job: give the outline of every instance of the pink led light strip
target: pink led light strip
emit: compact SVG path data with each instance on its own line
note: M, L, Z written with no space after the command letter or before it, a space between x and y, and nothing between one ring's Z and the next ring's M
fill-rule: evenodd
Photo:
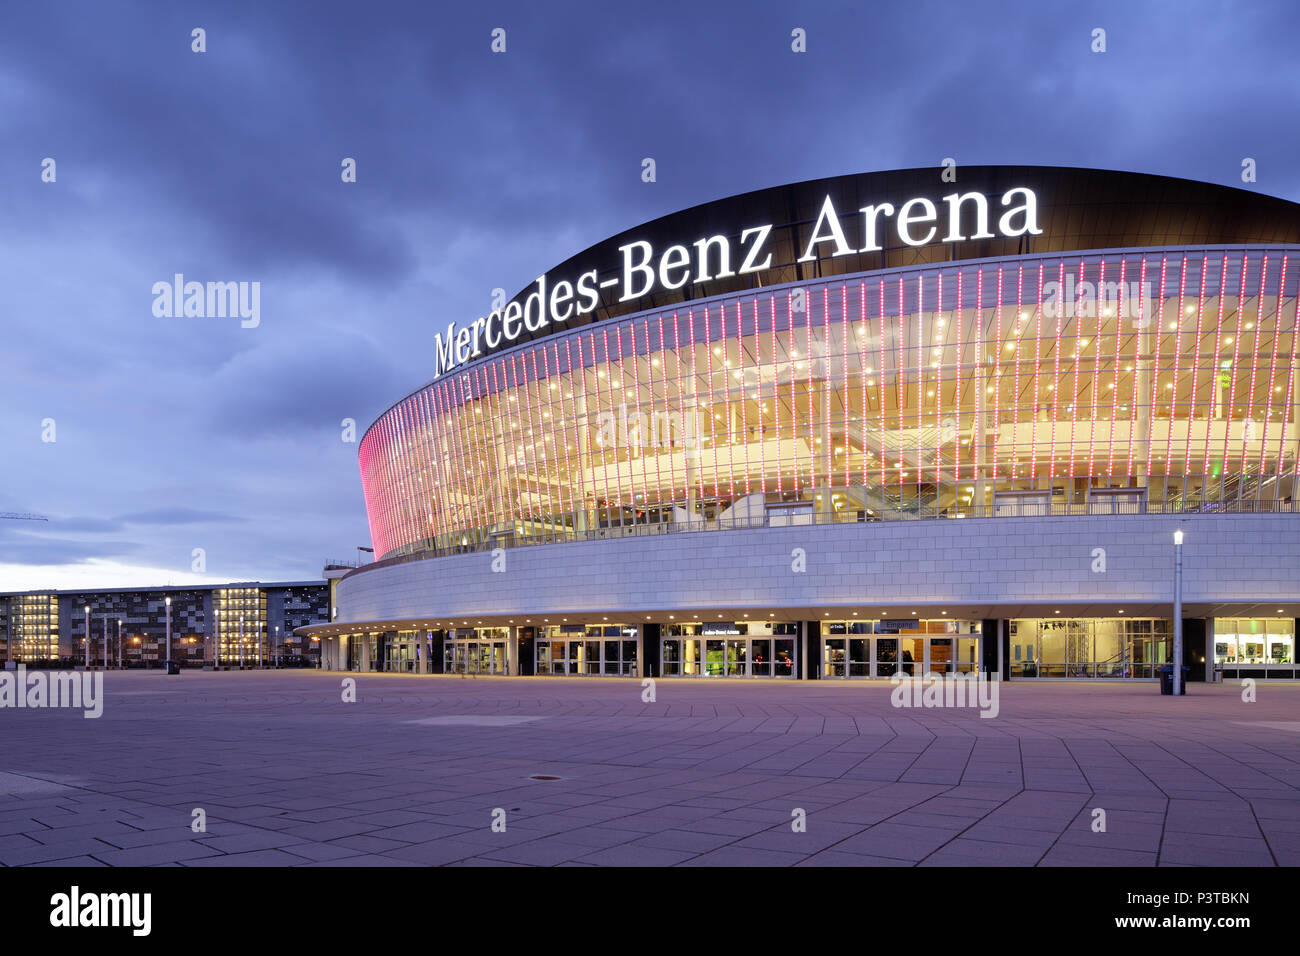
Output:
M899 462L896 468L898 475L898 485L900 493L902 488L903 463L901 458L902 448L902 437L904 426L904 347L905 325L904 290L904 279L900 276L897 281L898 289L898 334L896 378L897 403Z
M809 491L815 493L816 483L815 465L816 461L816 421L813 396L813 354L811 340L812 311L811 290L807 290L804 306L805 356L808 371L806 383L807 422L809 434L808 440L809 452Z
M1167 432L1165 460L1165 476L1173 475L1172 442L1178 404L1178 391L1180 371L1181 343L1188 263L1188 259L1184 254L1181 263L1173 345L1174 361L1169 404L1169 426ZM1190 430L1190 417L1187 425Z
M842 401L843 415L842 423L843 435L842 445L844 461L844 483L846 490L846 509L849 505L847 488L850 484L850 417L849 360L848 342L849 338L849 325L847 311L847 286L841 282L840 290L841 308L842 349L841 355L843 388L841 397Z
M1198 391L1199 371L1201 360L1201 344L1205 295L1208 267L1208 256L1202 256L1194 346L1194 354L1191 383L1191 389L1186 419L1186 432L1183 465L1184 477L1192 475L1191 455L1191 436L1196 415L1196 400ZM1206 436L1205 443L1208 448L1209 424L1207 415Z
M1114 450L1118 411L1119 383L1121 364L1121 342L1125 313L1129 310L1126 280L1127 257L1120 257L1120 292L1117 297L1115 315L1114 343L1115 347L1113 368L1114 372L1110 400L1109 433L1106 474L1108 479L1113 476ZM1099 335L1096 345L1099 369L1102 341Z
M1237 318L1233 341L1233 353L1229 386L1229 397L1227 406L1222 455L1221 475L1228 475L1228 457L1231 427L1236 401L1240 347L1245 301L1245 290L1248 272L1249 256L1243 252L1238 284L1238 300L1236 314Z
M939 358L936 366L936 380L935 395L936 399L935 416L935 427L936 431L934 455L935 464L934 477L936 484L941 482L944 435L941 410L942 402L942 374L944 354L942 350L944 341L941 336ZM943 310L943 274L940 270L936 276L936 312L931 331L937 333L938 323L942 318ZM933 346L930 353L933 354Z
M878 365L877 369L879 416L879 437L880 485L882 501L887 482L886 416L886 396L885 373L886 356L885 347L885 326L886 320L884 279L879 279L878 284L879 305L878 320L879 329L878 348Z
M1269 429L1272 416L1272 407L1276 376L1276 370L1280 341L1281 313L1283 293L1285 287L1288 258L1284 253L1279 278L1279 288L1275 318L1272 350L1270 360L1269 380L1267 385L1263 431L1261 438L1259 461L1257 471L1261 478L1267 465L1266 456ZM1263 333L1262 318L1257 327L1258 334ZM1261 290L1261 310L1263 292Z
M1058 310L1053 349L1054 365L1051 408L1051 424L1049 432L1049 480L1055 480L1058 456L1055 442L1059 413L1060 389L1060 361L1062 346L1063 315L1059 314L1064 310ZM1058 265L1058 289L1064 290L1064 272L1065 264L1063 258Z
M953 481L960 481L961 471L961 398L963 385L962 378L963 361L962 342L962 327L964 323L964 293L963 270L958 268L956 278L957 291L956 304L952 311L955 341L955 355L953 385L954 389L953 436ZM946 352L941 354L941 367L946 358ZM975 308L978 317L978 301ZM943 340L946 347L946 334Z
M1000 436L1000 405L1001 383L1003 297L1004 287L1004 268L1000 263L997 268L997 279L995 321L995 353L993 366L994 416L994 429L992 475L995 481L999 477L998 460L998 448ZM981 358L983 345L981 338Z
M1160 366L1159 358L1163 328L1163 310L1165 302L1166 277L1167 273L1167 257L1162 257L1161 266L1160 290L1158 298L1156 335L1155 340L1156 346L1152 372L1152 380L1149 411L1149 420L1153 426L1156 417ZM1148 480L1152 475L1152 466L1154 442L1148 433L1146 473Z
M1259 344L1261 340L1263 304L1269 260L1268 254L1264 254L1262 258L1259 290L1257 297L1254 346L1251 350L1251 369L1246 421L1253 425L1258 366ZM1241 467L1243 475L1247 474L1247 436L1243 428Z
M1276 479L1279 483L1285 470L1285 462L1286 454L1285 443L1288 427L1291 423L1291 415L1295 394L1294 390L1297 365L1297 334L1300 330L1300 293L1294 297L1293 320L1291 334L1291 360L1287 382L1282 427L1279 434L1276 468ZM1280 317L1286 290L1285 283L1279 283L1278 300L1278 312ZM1300 462L1298 461L1293 464L1293 474ZM1278 338L1280 346L1280 328Z
M1127 478L1135 478L1136 468L1134 441L1137 430L1139 390L1138 386L1139 376L1138 372L1141 362L1141 332L1137 331L1134 336L1134 358L1130 412L1131 413L1128 457L1129 466ZM1139 310L1138 329L1144 329L1151 319L1145 315L1146 302L1144 296L1139 296ZM1146 288L1147 257L1143 256L1141 262L1140 290L1144 293Z
M859 326L858 333L860 382L861 386L861 411L859 421L860 433L859 442L862 458L861 483L865 490L868 479L867 474L868 452L867 444L868 414L869 414L867 385L868 379L866 358L867 326L865 300L866 293L865 282L860 282L858 290L859 308Z
M1021 329L1023 306L1023 264L1019 264L1017 272L1017 309L1013 320L1016 329L1015 342L1015 354L1012 389L1013 413L1013 431L1010 468L1010 476L1013 488L1019 459L1018 438L1018 414L1021 401L1020 363L1022 342Z
M923 476L923 432L925 348L923 298L924 276L917 275L917 296L916 331L914 346L917 360L916 399L916 456L915 479L917 498L920 499Z
M1202 475L1210 476L1210 442L1214 413L1218 408L1221 387L1219 357L1222 353L1222 338L1228 264L1228 257L1224 253L1220 267L1220 282L1218 296L1218 307L1214 350L1211 365L1211 395L1210 410L1207 417L1206 437L1202 470ZM1225 422L1231 422L1230 407L1225 418ZM1218 476L1222 481L1223 473L1222 467Z
M1041 358L1042 339L1041 332L1043 288L1044 284L1045 264L1040 262L1038 267L1037 298L1035 317L1035 352L1033 376L1032 402L1030 408L1033 415L1031 429L1030 484L1036 483L1039 448L1037 442L1040 394Z
M647 426L650 430L650 438L655 460L655 485L654 506L662 518L663 490L664 486L661 465L665 453L659 443L662 436L656 429L655 416L657 406L654 379L654 354L651 347L648 319L642 319L642 329L647 367L647 385L649 392L649 411L647 415ZM665 415L663 426L667 434L669 446L671 448L672 427L671 418ZM645 503L648 512L651 503L647 496ZM638 399L641 397L638 383ZM639 355L635 360L639 364Z
M1100 387L1101 314L1103 310L1101 300L1104 296L1105 259L1100 257L1097 291L1093 304L1098 317L1096 338L1092 341L1094 353L1097 357L1093 364L1089 387L1092 395L1089 435L1088 463L1086 475L1091 486L1094 464L1094 439L1096 428L1097 393ZM1068 475L1072 491L1076 472L1075 443L1083 373L1085 363L1082 330L1084 316L1078 314L1076 309L1075 321L1076 329L1076 343L1072 392L1069 449L1069 468ZM1085 261L1080 259L1078 284L1082 286L1085 280Z

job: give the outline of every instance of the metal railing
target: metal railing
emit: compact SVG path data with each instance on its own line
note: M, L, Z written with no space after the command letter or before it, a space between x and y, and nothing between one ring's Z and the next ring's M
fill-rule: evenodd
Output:
M856 508L788 514L791 502L772 506L764 515L735 518L700 518L687 522L668 520L605 525L598 528L549 530L545 533L495 532L487 536L451 546L429 546L410 553L392 556L354 568L345 577L406 563L440 557L489 552L499 549L674 534L715 532L777 527L875 523L883 521L982 518L1068 517L1127 514L1168 515L1279 513L1300 513L1300 504L1290 500L1264 501L1246 497L1217 500L1172 498L1156 501L1109 500L1095 498L1087 502L1048 501L1043 498L995 500L994 506L982 508L901 503L883 510Z

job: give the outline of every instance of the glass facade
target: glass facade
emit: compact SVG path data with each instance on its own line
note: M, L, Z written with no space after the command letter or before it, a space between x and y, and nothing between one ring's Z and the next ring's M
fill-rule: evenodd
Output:
M736 623L724 622L686 623L663 626L661 646L661 674L666 677L763 677L792 678L798 676L798 625L786 622L757 621Z
M19 595L10 600L9 624L10 630L7 660L31 663L42 661L55 661L60 660L58 599L57 595Z
M219 663L223 666L255 666L270 649L267 643L267 600L265 592L259 588L234 588L216 589L213 594L213 604L219 651Z
M1226 678L1250 676L1263 676L1291 678L1295 675L1295 618L1258 619L1220 618L1214 620L1214 662Z
M444 642L444 674L503 675L508 674L509 629L502 627L485 627L481 628L460 628L448 632Z
M933 674L979 673L980 667L980 624L976 622L944 619L925 620L912 618L908 620L888 620L823 622L821 626L823 655L822 676L826 678L889 678L898 673L914 676Z
M1010 677L1015 678L1153 678L1158 676L1154 668L1172 660L1172 621L1134 618L1080 619L1054 617L1047 619L1021 619L1008 621L1010 640Z
M638 632L636 626L616 624L588 625L577 624L541 627L535 645L535 673L539 675L636 676L638 672Z
M1015 514L1291 510L1296 467L1296 292L1300 271L1287 250L1222 247L1019 257L810 280L796 287L716 297L589 325L472 362L409 396L381 416L363 438L358 456L373 541L378 558L610 536L739 526Z

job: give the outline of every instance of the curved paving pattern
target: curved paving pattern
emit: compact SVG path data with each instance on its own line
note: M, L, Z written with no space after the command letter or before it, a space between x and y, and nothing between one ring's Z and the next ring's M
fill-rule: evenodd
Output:
M974 710L895 710L885 684L659 680L656 704L642 704L640 682L620 679L476 678L358 675L356 703L342 703L339 674L309 672L187 673L179 677L127 672L107 674L105 714L95 721L69 711L0 710L0 863L7 865L814 865L1300 865L1300 685L1261 685L1258 703L1242 703L1239 687L1195 685L1186 699L1161 698L1154 685L1005 685L997 719L980 719ZM191 832L191 810L207 811L207 833ZM506 810L507 832L490 831L492 809ZM1106 810L1107 832L1092 832L1093 809ZM807 832L791 832L793 809L807 814Z

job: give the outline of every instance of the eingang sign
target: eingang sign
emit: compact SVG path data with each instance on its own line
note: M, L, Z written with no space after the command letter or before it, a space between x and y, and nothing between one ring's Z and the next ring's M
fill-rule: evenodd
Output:
M511 345L525 330L532 332L596 311L602 289L617 287L621 303L661 291L770 269L773 261L767 244L773 227L771 223L744 228L734 251L729 237L715 234L684 244L672 244L659 253L649 241L637 240L619 246L622 267L617 275L600 282L598 270L588 270L572 280L559 280L548 288L547 276L540 276L525 295L463 327L450 321L444 333L435 333L435 379L461 364ZM942 197L943 213L932 199L913 197L897 207L887 202L861 207L852 218L861 220L853 243L829 194L825 197L800 262L882 251L881 239L891 228L903 244L918 248L934 241L949 242L1039 234L1036 193L1028 187L1015 187L1002 194L996 234L990 230L989 198L982 192L955 193ZM973 209L975 231L968 235L962 231L963 208Z

